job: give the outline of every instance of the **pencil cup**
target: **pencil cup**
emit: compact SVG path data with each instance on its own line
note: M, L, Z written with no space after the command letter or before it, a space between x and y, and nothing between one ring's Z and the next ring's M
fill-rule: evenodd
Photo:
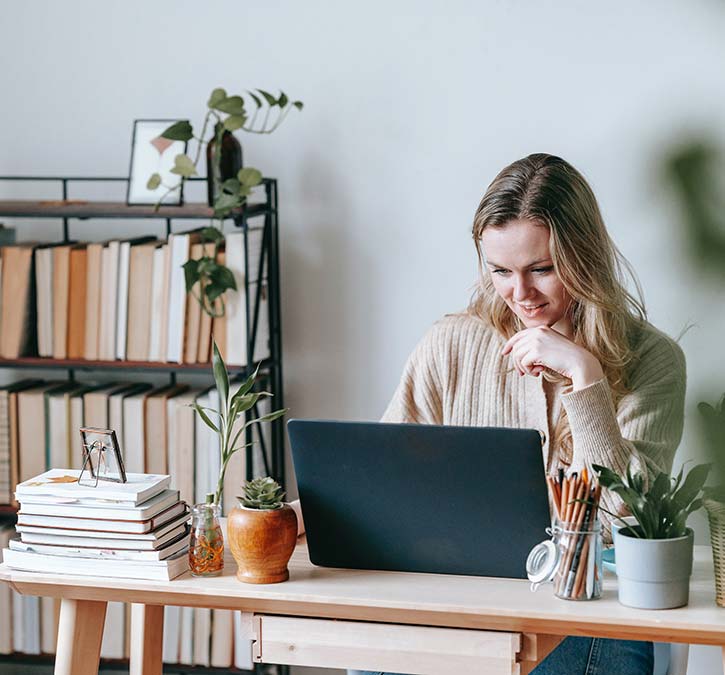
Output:
M602 543L600 523L598 519L591 523L569 523L556 520L552 530L558 556L557 570L553 579L555 596L570 600L591 600L601 597L602 579Z

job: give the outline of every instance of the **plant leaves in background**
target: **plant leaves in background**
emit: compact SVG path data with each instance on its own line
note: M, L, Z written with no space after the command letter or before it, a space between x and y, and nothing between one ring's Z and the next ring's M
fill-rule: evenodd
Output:
M161 177L159 173L154 173L149 179L146 186L148 190L156 190L161 184Z
M183 120L173 124L164 131L161 135L164 138L171 140L187 142L193 138L193 129L188 120Z
M175 174L187 178L197 174L197 171L192 159L187 154L180 154L175 157L174 167L170 171Z
M243 127L247 119L245 115L231 115L225 119L223 124L226 130L230 131L234 131L239 129Z
M260 171L251 167L247 167L239 170L237 177L238 181L243 185L250 187L258 185L262 182L262 175Z
M215 88L212 92L207 103L208 108L214 109L219 103L227 98L227 93L225 89L221 88Z

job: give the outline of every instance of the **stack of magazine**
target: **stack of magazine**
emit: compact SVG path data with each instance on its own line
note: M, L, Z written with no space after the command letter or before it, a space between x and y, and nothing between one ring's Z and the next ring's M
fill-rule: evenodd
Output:
M166 475L128 474L126 484L100 480L95 486L76 482L80 471L53 469L17 485L15 496L20 505L16 530L21 537L11 540L3 553L4 563L11 568L36 572L157 580L171 580L188 570L189 515L186 503L180 500L178 491L169 489L170 477Z

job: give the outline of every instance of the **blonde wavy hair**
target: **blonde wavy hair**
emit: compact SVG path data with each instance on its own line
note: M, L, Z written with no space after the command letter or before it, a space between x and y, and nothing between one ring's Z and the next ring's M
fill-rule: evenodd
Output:
M628 391L627 372L636 355L636 345L646 314L640 286L631 267L621 254L607 232L598 204L592 190L582 175L566 161L556 156L540 153L517 160L502 170L489 186L475 214L472 232L478 256L480 280L467 311L488 323L507 339L525 327L494 289L490 273L486 271L480 243L482 232L488 227L503 228L513 220L530 220L546 228L550 231L549 248L555 272L572 298L569 312L573 327L575 341L599 360L612 391L616 404ZM554 429L551 444L563 464L571 463L572 449L571 432L563 407ZM567 390L571 383L550 370L543 374L548 381L561 381ZM628 276L634 284L636 295L629 292L626 286Z

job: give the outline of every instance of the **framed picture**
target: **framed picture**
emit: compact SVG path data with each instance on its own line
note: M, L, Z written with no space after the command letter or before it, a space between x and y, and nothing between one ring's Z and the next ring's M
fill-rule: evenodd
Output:
M162 132L178 120L135 120L132 139L131 160L128 185L127 205L155 205L165 195L161 203L165 205L183 205L183 186L167 194L166 186L177 185L182 177L171 173L177 155L185 153L187 143L180 141L172 141L161 137ZM153 191L147 188L148 179L155 173L160 174L163 184Z
M88 427L84 427L80 429L83 458L83 466L77 482L83 484L97 485L99 481L109 481L123 483L127 482L125 470L115 430Z

